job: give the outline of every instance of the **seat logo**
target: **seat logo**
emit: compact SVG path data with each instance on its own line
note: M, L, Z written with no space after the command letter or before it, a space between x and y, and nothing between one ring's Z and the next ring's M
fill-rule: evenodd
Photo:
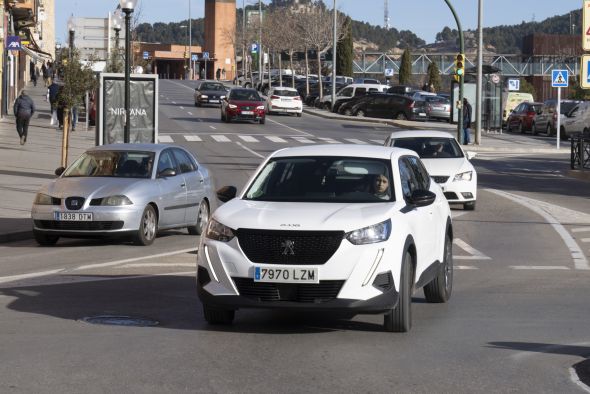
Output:
M285 241L281 242L281 247L283 248L282 255L294 255L294 241L290 240L283 240Z

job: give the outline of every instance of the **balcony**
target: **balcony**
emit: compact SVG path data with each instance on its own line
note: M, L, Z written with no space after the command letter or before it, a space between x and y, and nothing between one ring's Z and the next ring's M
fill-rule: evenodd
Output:
M37 8L38 0L10 0L8 3L12 10L13 17L17 21L34 21L36 18L36 12Z

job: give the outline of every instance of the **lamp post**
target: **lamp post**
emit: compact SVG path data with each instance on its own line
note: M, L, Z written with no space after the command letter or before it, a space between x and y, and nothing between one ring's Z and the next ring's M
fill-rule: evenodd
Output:
M336 90L336 77L337 71L336 67L337 45L337 15L336 0L334 0L333 3L333 47L332 66L332 70L331 101L331 109L333 109L335 104Z
M125 113L124 136L124 143L130 143L130 26L131 14L133 13L137 0L120 0L121 9L125 15L125 83Z
M193 79L193 75L192 58L192 30L191 9L191 0L189 0L189 12L188 17L189 21L188 36L189 47L188 52L188 63L189 79L191 80Z
M73 17L73 15L71 15L68 19L67 25L69 33L69 54L68 58L71 62L72 57L72 53L74 48L75 25Z
M183 64L183 70L184 74L183 78L186 78L187 66L187 62L188 56L187 51L186 40L184 44L185 46L184 52L183 59L184 57ZM186 25L180 25L179 27L182 29L186 29L189 27ZM186 30L187 32L187 39L188 37L188 30Z
M114 13L112 18L113 28L115 32L115 46L114 57L111 61L111 71L116 72L120 72L119 65L120 54L119 53L119 43L120 33L122 26L123 19L121 13L121 12L118 8Z

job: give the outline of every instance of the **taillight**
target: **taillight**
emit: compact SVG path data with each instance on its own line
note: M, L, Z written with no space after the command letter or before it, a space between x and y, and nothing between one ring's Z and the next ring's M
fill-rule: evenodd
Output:
M527 114L528 117L534 117L536 114L536 112L534 111L529 111Z
M300 101L301 99L301 97L300 96L296 96L295 98L294 96L294 100L296 100Z
M408 108L414 108L415 104L415 101L410 101L408 104Z
M280 99L280 96L272 95L270 96L271 100L276 99Z

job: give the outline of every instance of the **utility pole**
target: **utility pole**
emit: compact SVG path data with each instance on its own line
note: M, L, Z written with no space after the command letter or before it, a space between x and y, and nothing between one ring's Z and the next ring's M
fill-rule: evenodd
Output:
M259 75L258 82L261 84L263 80L263 58L264 54L262 46L262 13L261 0L259 0L259 41L258 45L259 67Z
M475 144L480 146L481 140L482 112L482 106L483 102L482 97L482 74L483 52L483 30L482 26L483 12L483 0L478 0L478 43L477 66L477 74L476 97L476 125Z
M246 78L246 67L245 69L246 60L246 17L245 0L242 1L243 6L243 10L242 33L242 73L243 79L245 82Z
M337 72L336 68L337 46L337 17L336 0L333 0L333 45L332 68L332 75L331 98L331 108L333 109L335 104L336 90L336 80Z
M192 53L192 31L191 10L191 0L189 0L189 13L188 11L189 25L188 31L189 39L189 46L187 58L188 58L189 70L189 80L193 80Z
M460 76L459 97L458 102L456 106L458 111L458 120L457 139L461 145L464 141L463 134L463 109L464 87L464 73ZM456 22L459 35L460 45L460 53L464 55L464 37L460 21L452 5L449 0L445 0L453 15Z

